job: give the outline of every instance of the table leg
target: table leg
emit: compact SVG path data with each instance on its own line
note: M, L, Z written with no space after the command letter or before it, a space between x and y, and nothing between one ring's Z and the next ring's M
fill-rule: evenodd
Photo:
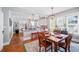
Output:
M59 51L57 49L58 43L56 42L54 42L54 52L55 52Z

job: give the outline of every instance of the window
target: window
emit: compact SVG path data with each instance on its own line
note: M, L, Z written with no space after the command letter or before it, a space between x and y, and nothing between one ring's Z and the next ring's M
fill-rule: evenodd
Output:
M50 31L53 31L55 29L56 23L56 19L50 19Z
M67 28L67 23L66 25L67 22L65 18L66 17L62 18L57 18L56 22L57 28L63 30Z
M71 24L77 24L78 22L77 18L79 17L76 16L69 16L68 19L68 23Z
M34 21L31 21L31 26L34 27L35 26Z
M77 34L78 32L78 16L68 16L68 31L73 32L71 33ZM73 29L73 30L72 31L72 29Z
M37 26L37 21L33 20L31 22L31 28L36 28Z

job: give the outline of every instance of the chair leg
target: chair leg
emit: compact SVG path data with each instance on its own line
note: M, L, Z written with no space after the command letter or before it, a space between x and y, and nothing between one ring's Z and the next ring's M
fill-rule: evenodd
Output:
M68 46L68 52L70 52L70 46Z
M65 52L67 52L67 48L65 48Z
M51 53L52 51L52 44L51 46Z
M39 52L41 52L41 47L39 47Z
M65 49L65 52L67 52L67 46Z
M57 47L58 47L58 43L54 42L54 52L58 52Z
M45 48L45 53L46 51L46 46Z

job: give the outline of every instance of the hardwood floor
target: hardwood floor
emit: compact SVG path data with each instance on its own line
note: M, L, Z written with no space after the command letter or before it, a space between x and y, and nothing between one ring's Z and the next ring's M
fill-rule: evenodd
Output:
M23 36L22 34L14 34L9 45L5 45L2 50L1 52L25 52L26 50L24 46L25 43L28 43L34 41L32 40L24 41L21 39L19 38ZM79 46L78 44L71 44L71 51L73 52L77 52L75 51L79 52L78 46Z
M24 41L23 41L19 38L23 36L22 34L14 34L9 45L5 45L2 50L2 52L25 52L26 51L24 45Z

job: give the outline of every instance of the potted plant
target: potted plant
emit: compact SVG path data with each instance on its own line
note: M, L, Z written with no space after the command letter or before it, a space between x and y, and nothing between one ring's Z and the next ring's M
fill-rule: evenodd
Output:
M17 29L15 31L17 35L19 33L19 29Z

